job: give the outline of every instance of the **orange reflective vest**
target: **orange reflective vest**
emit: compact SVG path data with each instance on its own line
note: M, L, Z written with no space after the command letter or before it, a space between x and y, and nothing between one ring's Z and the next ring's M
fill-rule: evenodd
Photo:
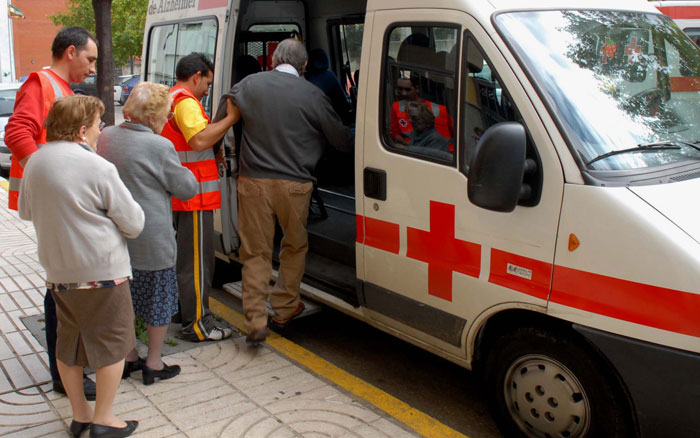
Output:
M407 104L406 100L401 100L392 103L391 126L391 134L392 138L396 138L400 136L407 141L409 140L409 134L414 130L409 118ZM435 119L435 130L445 138L452 139L454 130L454 124L452 119L448 113L445 106L426 100L421 100L431 109ZM450 152L454 152L454 145L449 144Z
M45 120L49 112L54 101L58 98L74 94L69 86L62 81L57 81L55 77L49 72L44 70L30 74L30 78L34 75L38 76L41 86L43 97L43 111L41 121ZM11 165L9 177L8 203L10 209L14 210L18 209L19 190L23 173L23 168L13 154L11 158ZM39 137L36 141L37 146L41 145L46 143L46 129L42 127Z
M221 207L221 200L218 171L213 148L198 152L193 150L178 127L174 119L170 119L164 126L161 135L169 139L174 145L180 159L181 164L189 169L195 176L199 184L197 193L192 199L185 201L175 198L171 198L173 211L215 210ZM176 105L185 98L192 98L198 103L203 116L210 121L200 101L187 88L180 86L174 86L171 90L171 95L173 99L172 110L174 111Z

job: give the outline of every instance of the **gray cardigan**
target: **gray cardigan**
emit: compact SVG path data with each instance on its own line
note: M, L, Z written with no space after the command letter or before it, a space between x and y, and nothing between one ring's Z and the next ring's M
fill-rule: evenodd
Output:
M32 155L25 168L20 188L19 214L22 219L33 221L37 233L39 260L46 271L47 281L55 283L76 283L113 280L130 276L132 271L125 237L133 238L139 235L144 225L144 213L120 179L115 166L100 157L89 147L66 141L54 141L44 145Z
M115 165L123 182L145 212L145 228L139 237L127 241L133 269L153 271L174 267L176 260L176 244L170 196L185 200L191 199L196 193L198 183L191 171L181 165L173 145L168 139L156 134L149 128L139 123L125 122L120 125L106 128L99 137L97 153Z
M303 182L314 181L313 172L326 144L343 151L352 151L353 134L341 121L327 96L317 87L306 80L288 73L274 70L250 75L234 86L227 96L231 97L234 104L240 108L244 125L240 162L240 174L248 177L285 179Z

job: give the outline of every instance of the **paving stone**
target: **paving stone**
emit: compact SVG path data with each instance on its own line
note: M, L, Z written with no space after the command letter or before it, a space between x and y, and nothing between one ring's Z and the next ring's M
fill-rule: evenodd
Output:
M5 371L9 377L10 381L15 389L30 386L34 384L31 378L24 369L17 358L11 358L13 359L8 359L1 362L3 367Z
M141 429L145 426L140 422L136 432L131 436L141 436L145 438L158 438L171 437L176 435L180 433L176 427L170 424L165 424L155 428L145 429L147 428ZM182 434L181 436L187 437L187 435Z
M33 378L36 383L42 384L51 381L51 376L48 368L43 362L38 354L34 353L35 354L26 355L21 357L22 362Z
M44 278L38 274L33 270L32 273L31 273L26 276L30 283L32 283L35 287L40 289L43 288L45 289L46 285Z
M32 283L23 275L18 275L13 277L13 281L19 286L19 289L23 291L29 289L33 288ZM33 271L25 265L22 264L17 267L22 274L33 273Z
M187 431L227 417L234 417L257 408L255 404L247 400L239 394L235 394L224 397L166 414L168 417L180 430Z
M175 379L160 382L150 386L143 386L140 391L147 395L154 404L159 405L166 403L172 400L180 400L187 397L194 396L200 393L205 392L214 388L224 386L226 382L222 382L219 378L214 377L212 378L200 381L192 385L186 385L167 383ZM166 384L169 387L155 394L149 395L145 390L154 386L160 386L164 389Z
M24 330L21 332L28 343L31 347L34 352L41 352L45 351L44 348L39 342L32 334L29 330Z
M0 286L5 292L9 292L18 291L19 287L9 276L4 278L0 278ZM20 274L13 268L11 268L14 273L9 272L7 266L3 268L6 272L12 276Z
M0 332L6 334L17 330L10 318L9 313L11 312L0 312Z
M286 380L290 377L305 372L297 366L288 363L281 368L277 367L270 371L265 372L261 374L257 373L257 370L250 370L256 372L256 375L248 377L242 376L238 373L227 374L224 378L236 387L242 390L250 389L272 383L278 382L282 380Z
M0 360L3 360L8 359L14 357L14 352L1 336L0 337ZM0 315L0 319L4 316Z
M21 310L17 310L15 311L7 312L8 319L13 325L13 327L9 327L6 332L3 327L0 327L3 333L7 334L7 333L16 331L24 329L25 327L21 321L21 317L25 316Z
M4 278L0 279L0 284L5 285L5 281L3 280L7 279L10 283L16 287L16 285L10 279L10 277L14 276L19 274L19 272L15 267L11 265L6 264L1 267L8 276ZM7 259L7 257L4 258ZM4 289L7 290L9 289Z
M25 288L25 292L34 305L35 306L41 308L43 313L44 301L44 293L39 290L40 289L34 288L26 289Z
M320 412L324 414L336 414L369 423L378 420L380 417L374 412L362 406L355 404L338 403L326 400L304 400L302 403L297 396L267 405L264 407L270 412L280 418L285 415L295 415L307 412Z
M4 434L0 430L0 434L5 438L27 438L44 437L54 433L61 432L65 435L67 432L64 425L61 421L58 420L31 427L27 427L12 433Z
M13 387L11 383L6 376L4 372L0 368L0 394L8 392L13 390Z
M33 353L33 350L19 330L14 332L4 335L17 355L19 356Z
M327 384L310 374L306 373L299 373L290 378L254 388L242 390L243 393L262 406L293 396L299 393L310 390L326 385Z
M415 437L420 435L412 431L408 431L404 429L404 428L385 418L381 418L370 425L372 427L384 433L390 437L395 438L406 438Z
M18 307L14 301L11 297L10 294L0 291L0 307L7 312L15 310L18 310Z
M210 389L196 393L190 393L185 397L181 397L177 399L171 399L168 401L159 403L158 407L165 412L170 412L187 407L202 403L206 403L210 400L216 399L238 393L233 388L228 385L218 385Z

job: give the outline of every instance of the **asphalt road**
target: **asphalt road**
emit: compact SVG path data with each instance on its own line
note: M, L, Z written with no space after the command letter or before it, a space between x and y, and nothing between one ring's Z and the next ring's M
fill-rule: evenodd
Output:
M479 386L478 377L465 369L332 309L324 307L320 313L297 320L282 335L340 368L369 383L471 438L496 438L501 436L487 409L486 398ZM223 291L217 290L211 295L240 312L240 303Z

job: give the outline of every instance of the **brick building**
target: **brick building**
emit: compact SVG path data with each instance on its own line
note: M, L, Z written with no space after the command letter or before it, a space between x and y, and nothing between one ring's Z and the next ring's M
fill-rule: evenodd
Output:
M13 19L12 24L14 48L15 71L18 79L51 64L51 44L59 28L46 16L67 9L65 0L12 0L12 4L24 13L25 19Z

